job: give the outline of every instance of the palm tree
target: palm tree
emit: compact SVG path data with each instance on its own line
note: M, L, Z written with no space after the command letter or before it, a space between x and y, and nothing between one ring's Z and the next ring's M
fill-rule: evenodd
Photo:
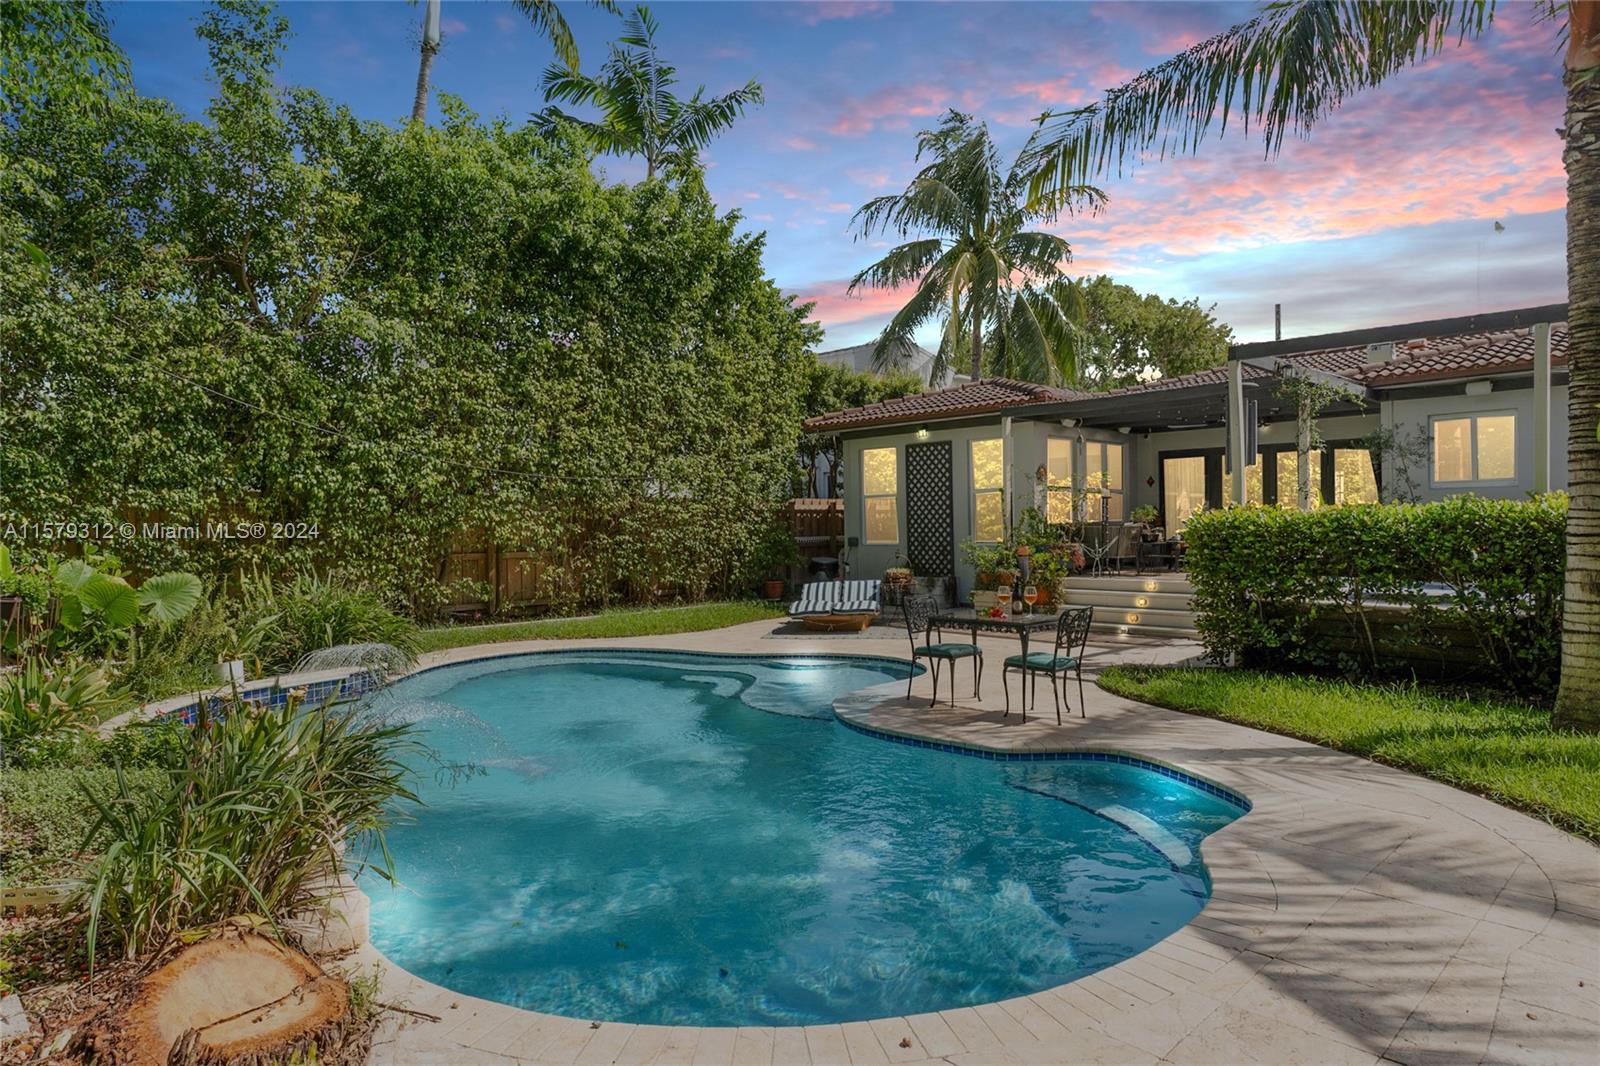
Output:
M1278 150L1286 131L1304 132L1352 95L1451 45L1480 36L1493 16L1493 2L1294 2L1271 4L1260 14L1142 73L1088 107L1045 115L1023 155L1033 196L1048 199L1070 183L1084 181L1153 150L1192 152L1213 125L1234 118L1260 128L1269 156ZM1568 177L1569 490L1561 681L1553 716L1556 725L1600 732L1600 440L1596 417L1600 412L1600 4L1592 0L1545 1L1530 8L1541 19L1560 24L1567 37L1563 70L1567 99L1563 157Z
M916 160L929 159L903 192L873 199L858 210L851 222L861 240L881 232L909 239L852 278L848 292L862 288L893 289L915 284L915 292L886 326L875 347L874 362L883 366L908 344L917 329L937 318L944 326L933 375L940 378L955 362L958 352L969 352L972 378L983 376L987 336L991 364L1009 374L1041 381L1070 381L1076 377L1076 314L1082 303L1060 269L1072 256L1068 241L1054 234L1023 227L1051 222L1064 210L1098 210L1106 197L1093 186L1067 186L1032 205L1024 204L1025 174L1014 167L1004 173L986 125L952 109L937 128L919 133Z
M624 29L597 77L586 76L570 66L554 64L545 71L543 86L546 100L596 106L602 114L598 122L578 118L550 105L538 117L547 129L566 123L577 129L595 150L603 154L644 156L649 179L665 166L690 170L697 164L698 153L717 134L729 127L748 107L764 103L763 89L753 78L743 88L706 100L703 86L687 101L670 92L677 82L676 68L661 61L654 38L658 26L648 8L640 4L624 20Z
M553 0L512 0L513 4L553 46L559 59L570 68L576 69L579 63L579 55L571 30ZM419 71L411 118L414 123L425 119L433 61L440 47L440 0L425 0L425 7ZM590 0L598 7L612 13L618 11L614 0Z

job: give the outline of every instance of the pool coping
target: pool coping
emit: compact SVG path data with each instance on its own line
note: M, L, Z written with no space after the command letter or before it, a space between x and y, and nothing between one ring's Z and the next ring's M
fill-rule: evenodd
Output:
M1085 721L999 725L998 707L926 708L925 696L908 702L899 682L885 682L836 701L835 713L846 726L894 740L985 757L1114 755L1178 772L1248 801L1252 810L1202 840L1199 850L1212 879L1212 897L1193 921L1138 955L1064 985L1010 1000L907 1017L817 1026L723 1028L598 1022L545 1014L457 993L410 975L368 944L353 956L358 965L381 964L386 998L440 1016L438 1025L397 1018L384 1026L372 1062L936 1062L1184 1061L1570 1060L1600 1037L1600 850L1534 819L1432 781L1294 739L1136 703L1093 688ZM770 646L771 621L703 633L641 638L481 645L427 656L420 670L539 652L606 651L708 652L734 658L884 658L906 663L896 641L862 638L861 653L807 646L801 637ZM1005 741L1002 747L971 742L975 724ZM1471 860L1472 875L1454 873L1452 861ZM1490 974L1481 986L1460 976ZM1587 974L1587 989L1567 978Z

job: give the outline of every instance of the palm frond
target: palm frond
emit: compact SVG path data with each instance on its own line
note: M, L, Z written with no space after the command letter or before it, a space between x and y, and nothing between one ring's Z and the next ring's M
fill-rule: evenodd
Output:
M851 281L846 293L853 294L860 288L895 288L920 278L945 252L944 242L936 237L906 243L893 248L878 261L861 271Z
M579 64L578 50L570 28L553 0L513 0L513 4L551 44L560 60L570 70L576 71Z
M1058 202L1068 188L1114 170L1154 149L1161 154L1193 152L1215 123L1224 134L1231 118L1260 129L1268 156L1279 151L1285 132L1303 133L1350 96L1439 51L1452 38L1463 40L1480 35L1493 18L1494 1L1373 3L1356 0L1296 0L1271 4L1261 15L1213 37L1144 72L1087 107L1045 114L1018 162L1028 179L1032 204Z

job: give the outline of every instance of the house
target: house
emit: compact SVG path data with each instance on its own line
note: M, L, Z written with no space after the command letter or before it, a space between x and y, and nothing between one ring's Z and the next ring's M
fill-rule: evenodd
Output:
M1296 407L1282 386L1286 377L1310 377L1339 387L1343 394L1322 411L1318 425L1325 444L1313 463L1318 498L1335 503L1392 499L1436 500L1467 492L1510 498L1566 486L1566 305L1553 306L1234 346L1225 366L1098 394L992 377L807 419L806 429L837 434L844 442L845 536L857 539L851 569L859 576L875 575L904 558L924 575L956 575L960 596L968 593L974 575L958 559L960 541L998 542L1023 508L1037 505L1055 523L1078 518L1119 523L1138 506L1153 505L1173 533L1198 509L1234 503L1294 504L1296 500ZM1243 478L1235 478L1228 454L1247 455Z
M947 371L937 381L931 376L936 354L912 342L898 346L889 368L912 373L930 386L941 387L968 380L960 376L953 376ZM875 341L870 343L816 353L819 362L862 372L878 373L881 369L875 365L874 355Z

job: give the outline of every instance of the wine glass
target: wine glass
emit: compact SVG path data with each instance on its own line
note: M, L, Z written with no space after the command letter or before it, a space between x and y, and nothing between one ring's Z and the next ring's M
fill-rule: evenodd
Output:
M1027 606L1027 612L1031 614L1038 597L1038 591L1036 586L1030 583L1024 586L1022 590L1022 597L1023 601Z
M996 591L996 605L1009 615L1011 599L1012 601L1012 589L1007 585L1001 585Z

